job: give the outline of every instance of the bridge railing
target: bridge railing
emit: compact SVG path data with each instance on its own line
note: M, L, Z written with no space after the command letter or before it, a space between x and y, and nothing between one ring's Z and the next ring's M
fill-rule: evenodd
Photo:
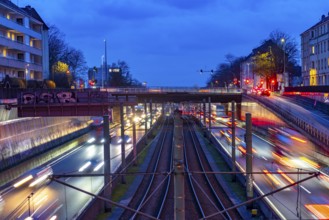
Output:
M191 93L241 93L243 89L237 88L228 88L224 87L208 88L187 87L153 87L133 88L128 88L130 87L124 88L113 87L111 88L103 88L99 89L102 91L106 91L110 93L173 93L177 92L178 93L182 92Z

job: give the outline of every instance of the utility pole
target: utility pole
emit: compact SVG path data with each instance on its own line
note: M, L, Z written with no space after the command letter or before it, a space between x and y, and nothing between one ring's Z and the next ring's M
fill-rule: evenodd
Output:
M232 173L233 171L232 178L232 182L235 182L236 180L236 173L235 175L236 169L236 151L235 136L235 101L232 101L231 104L232 116L231 120L232 118Z
M110 144L110 134L109 119L109 115L107 114L103 116L103 131L104 139L105 139L103 147L104 161L104 185L105 187L108 183L109 184L104 190L104 197L110 199L111 201L112 193L112 187L111 183L112 179L111 173L111 169ZM106 202L105 202L104 206L105 210L105 212L111 212L112 208L110 203Z
M246 131L245 135L246 149L246 174L247 172L246 181L246 188L247 200L249 200L253 199L253 182L252 171L253 173L252 166L252 124L251 113L246 113ZM250 203L248 204L248 208L252 208L254 204Z

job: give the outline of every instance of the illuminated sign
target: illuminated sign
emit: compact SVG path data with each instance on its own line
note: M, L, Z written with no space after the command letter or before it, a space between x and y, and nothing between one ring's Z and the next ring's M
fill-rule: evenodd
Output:
M110 74L111 72L116 73L120 73L121 71L121 69L119 68L110 68L109 70Z

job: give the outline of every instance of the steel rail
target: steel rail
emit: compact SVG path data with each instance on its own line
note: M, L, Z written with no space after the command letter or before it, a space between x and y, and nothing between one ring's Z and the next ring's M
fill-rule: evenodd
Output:
M148 186L145 192L143 197L139 203L139 204L136 210L137 210L139 213L151 196L153 194L149 195L155 176L157 175L151 174L151 178L148 184ZM155 173L158 167L159 161L162 159L161 156L164 146L164 143L168 133L167 129L165 129L161 132L164 132L163 137L161 140L161 143L160 148L158 152L156 163L153 169L154 174ZM138 213L136 211L133 216L132 215L131 219L137 218L136 217ZM165 127L169 125L169 119L166 119L166 124L163 126ZM166 179L169 183L168 179L171 179L167 177ZM162 202L163 204L163 201Z
M216 200L215 202L218 204L219 204L220 209L225 210L225 207L221 200L218 196L213 186L208 177L205 173L206 173L206 171L202 162L202 160L199 151L196 144L200 142L197 140L194 128L190 121L188 121L188 125L189 131L191 135L193 143L194 143L193 146L197 155L200 166L202 170L204 176L207 181L207 183L210 188L212 193ZM224 212L226 213L221 213L224 219L232 219L228 212ZM215 177L217 183L218 182L216 178Z
M193 196L197 205L198 209L198 211L204 219L206 216L203 209L197 194L196 190L195 190L193 182L189 168L189 163L187 155L187 151L185 143L185 139L184 142L184 156L185 172L187 173L188 181L193 193Z

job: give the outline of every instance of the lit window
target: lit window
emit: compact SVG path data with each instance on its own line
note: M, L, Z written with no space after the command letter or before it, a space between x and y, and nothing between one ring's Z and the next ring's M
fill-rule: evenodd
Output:
M316 47L312 46L312 54L315 54L315 48Z

